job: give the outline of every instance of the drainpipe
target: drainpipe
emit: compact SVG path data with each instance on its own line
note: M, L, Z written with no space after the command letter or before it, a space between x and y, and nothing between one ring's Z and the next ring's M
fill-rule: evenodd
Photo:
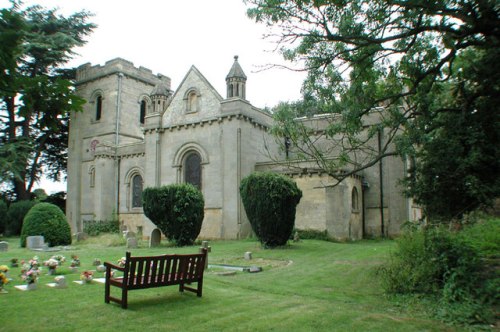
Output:
M384 219L384 196L383 175L383 166L382 157L379 161L379 177L380 199L380 208L381 230L381 236L385 238ZM380 129L378 132L378 149L380 155L382 148L382 132Z
M120 209L120 160L118 154L118 146L120 142L119 136L120 134L120 123L121 107L121 103L122 83L123 73L118 73L118 85L116 105L116 112L115 143L115 184L116 182L115 202L116 214L119 219Z
M369 183L363 177L362 182L362 189L361 194L362 198L362 209L361 207L362 215L362 237L363 239L366 233L366 229L365 231L366 225L365 206L365 191L369 189Z

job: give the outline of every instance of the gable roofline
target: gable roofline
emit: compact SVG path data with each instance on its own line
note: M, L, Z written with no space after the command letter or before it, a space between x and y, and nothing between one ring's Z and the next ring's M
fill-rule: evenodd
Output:
M224 100L224 99L208 80L206 78L194 65L192 65L180 83L175 91L175 92L172 97L172 99L176 98L177 95L180 89L184 84L190 74L193 73L201 78L201 79L209 88L220 102Z

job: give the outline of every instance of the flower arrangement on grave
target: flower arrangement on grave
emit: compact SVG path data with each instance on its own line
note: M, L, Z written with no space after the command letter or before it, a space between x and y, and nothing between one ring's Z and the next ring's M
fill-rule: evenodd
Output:
M6 275L6 273L8 270L8 269L5 265L1 265L3 266L0 266L0 293L4 293L8 292L4 289L4 285L8 283L9 281ZM6 269L6 271L3 270L3 267L7 268Z
M123 257L121 258L117 261L119 266L121 267L125 267L126 259L127 258Z
M22 276L22 278L28 285L36 283L36 282L38 278L39 270L29 269L31 270L26 271Z
M80 261L78 257L79 256L73 255L71 256L72 260L70 264L71 267L76 267L80 266Z
M17 258L13 258L9 261L11 262L11 267L18 267L18 260Z
M93 277L93 272L91 271L83 271L80 276L80 278L83 282L88 283L90 283L92 281Z
M44 262L44 265L48 267L48 274L55 274L56 269L59 265L60 264L58 260L57 260L52 257L48 260Z
M59 266L63 264L66 260L66 258L64 256L60 255L55 255L50 258L53 259L57 261Z
M39 260L38 256L35 256L30 260L26 264L25 261L21 261L22 265L21 272L21 278L28 284L34 284L37 280L37 278L40 272L39 264Z

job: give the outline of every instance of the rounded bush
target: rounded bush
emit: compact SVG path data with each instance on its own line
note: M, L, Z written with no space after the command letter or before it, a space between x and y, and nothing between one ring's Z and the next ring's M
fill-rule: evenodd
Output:
M21 234L21 230L23 225L23 221L26 215L30 209L38 203L34 201L24 200L22 201L18 201L10 204L7 214L7 227L6 231L8 235L14 236L18 236Z
M191 245L198 236L200 232L204 216L204 201L202 193L191 184L176 184L154 188L146 188L143 192L143 209L145 214L164 234L167 238L178 246Z
M35 236L40 235L44 236L45 242L49 244L49 246L66 245L71 244L71 230L64 214L60 208L55 205L48 203L39 203L29 210L24 219L21 235L21 246L26 247L26 238L29 236Z
M278 246L285 245L291 234L294 227L296 208L302 196L302 192L298 187L294 181L287 177L276 173L252 173L241 181L240 188L240 192L245 210L253 230L260 241L264 246L272 248Z

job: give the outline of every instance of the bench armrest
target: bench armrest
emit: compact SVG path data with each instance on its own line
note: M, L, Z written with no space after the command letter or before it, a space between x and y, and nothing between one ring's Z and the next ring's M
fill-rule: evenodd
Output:
M121 267L108 262L104 262L104 264L108 270L108 268L111 269L115 269L123 272L125 270L124 267Z

